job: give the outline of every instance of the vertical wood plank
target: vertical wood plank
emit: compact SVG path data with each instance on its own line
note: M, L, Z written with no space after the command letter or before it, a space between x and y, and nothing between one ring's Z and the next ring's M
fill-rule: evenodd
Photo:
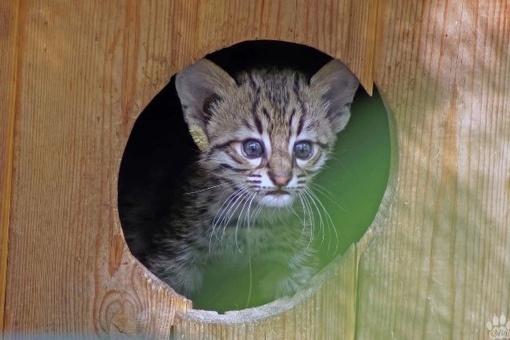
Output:
M2 68L0 75L0 106L3 112L0 115L0 168L0 330L3 330L7 273L8 245L12 172L14 144L14 134L16 110L16 101L17 89L16 85L17 73L17 68L18 16L18 3L14 2L2 2L0 5L0 46L2 46L0 53L0 64Z
M509 179L510 157L510 8L508 2L495 0L474 2L412 1L387 0L380 3L375 75L375 81L394 114L396 135L399 146L398 186L395 200L389 213L388 224L361 254L357 332L360 339L381 338L460 338L473 339L490 338L486 323L495 315L508 314L510 310L510 248L509 217L510 191Z
M36 1L25 3L21 25L23 39L20 43L17 110L10 218L5 327L6 333L29 332L69 333L168 336L175 310L183 311L189 307L189 302L177 296L145 273L129 254L122 236L116 209L116 178L129 123L128 115L140 112L139 91L153 89L144 76L138 59L144 47L137 39L139 21L136 4L105 2L86 3Z
M269 39L288 41L311 46L343 60L358 77L369 93L372 89L372 64L374 49L373 35L375 31L376 0L370 0L362 3L348 0L339 1L335 0L320 1L302 0L288 0L249 2L229 1L204 1L197 0L175 4L172 15L176 32L174 44L186 47L180 50L172 50L171 59L178 61L175 66L179 69L211 52L244 40Z

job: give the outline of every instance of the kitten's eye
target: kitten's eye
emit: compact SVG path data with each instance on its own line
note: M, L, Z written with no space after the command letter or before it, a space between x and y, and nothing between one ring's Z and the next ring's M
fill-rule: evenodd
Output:
M260 141L254 140L248 140L244 142L242 147L244 155L248 158L254 159L259 157L263 154L264 150L262 145Z
M294 149L294 153L296 157L297 158L303 160L309 159L312 156L313 152L313 146L311 142L306 141L302 141L295 144Z

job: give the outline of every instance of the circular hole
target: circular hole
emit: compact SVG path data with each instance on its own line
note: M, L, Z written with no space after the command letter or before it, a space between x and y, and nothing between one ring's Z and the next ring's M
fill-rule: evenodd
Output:
M378 209L387 184L390 162L390 143L388 118L378 91L371 97L359 87L351 107L351 118L345 129L339 133L331 156L310 184L313 194L304 195L304 212L313 211L313 223L305 212L304 219L314 224L313 242L308 245L317 251L318 264L314 265L317 271L328 263L336 256L343 254L350 245L358 241L370 225ZM161 242L161 228L173 229L172 222L168 220L169 210L177 209L187 189L182 187L189 173L189 166L198 160L200 151L191 136L183 115L174 76L171 80L141 113L133 128L124 153L120 169L118 186L120 219L130 251L145 265L148 257L154 259L154 241ZM190 296L195 308L214 310L219 312L242 309L267 303L275 299L262 293L261 282L268 282L269 273L278 273L282 269L273 263L252 261L248 264L234 259L248 257L241 246L223 259L209 262L200 269L203 279L201 288ZM247 41L205 56L211 61L233 76L244 70L257 69L293 69L311 77L331 60L330 56L306 46L276 41ZM203 196L194 196L198 199L211 200L207 195L209 190L203 190ZM184 257L193 255L183 248L178 256ZM288 179L281 174L275 182L285 183ZM197 209L195 217L199 219L204 212ZM209 111L209 104L203 106L203 111ZM191 233L199 233L192 227L188 227ZM278 232L274 225L273 232ZM312 238L308 233L305 237Z

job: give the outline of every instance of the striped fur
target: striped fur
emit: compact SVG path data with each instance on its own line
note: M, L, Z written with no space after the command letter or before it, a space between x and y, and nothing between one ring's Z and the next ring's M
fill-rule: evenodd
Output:
M291 294L317 271L317 261L311 243L318 232L323 232L326 224L327 214L310 188L310 182L326 162L336 139L336 134L344 128L350 116L349 110L358 82L345 66L335 59L330 62L309 79L305 75L289 70L255 70L241 74L235 79L210 61L203 59L177 74L176 85L187 124L202 130L207 141L198 161L190 170L179 204L171 208L168 218L156 236L145 262L149 269L165 281L178 292L189 295L200 289L204 270L216 261L237 266L245 266L254 261L272 263L266 279L259 281L259 287L266 296L276 297ZM320 223L315 222L318 213Z

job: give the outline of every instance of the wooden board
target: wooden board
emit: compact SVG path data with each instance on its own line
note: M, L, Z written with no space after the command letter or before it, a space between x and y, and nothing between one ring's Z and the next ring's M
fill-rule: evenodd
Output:
M383 338L406 339L489 339L489 332L485 324L494 317L510 313L510 99L510 4L506 1L483 1L475 2L453 1L390 1L381 1L374 72L376 82L393 113L394 133L398 146L398 163L394 170L398 180L395 198L384 222L378 229L377 235L361 254L359 277L358 315L356 334L360 339Z
M15 47L17 45L16 34L18 28L18 24L16 20L16 7L14 3L10 2L0 2L0 41L2 42L0 52L0 65L2 65L2 72L0 72L0 106L4 110L0 117L0 227L0 329L3 329L6 283L8 251L9 220L10 212L11 184L14 146L13 147L14 137L16 90L16 71L17 51Z
M136 334L142 332L151 335L169 334L175 310L184 311L190 303L175 296L167 289L147 278L128 254L119 225L116 207L116 179L122 150L133 118L144 103L148 102L155 89L142 71L135 54L129 55L133 42L124 29L126 20L131 22L129 8L120 3L99 2L82 5L72 2L34 2L21 3L16 20L20 22L16 85L16 123L12 180L6 297L4 327L6 332L68 332Z
M486 324L494 315L510 314L510 163L510 6L506 0L478 1L325 1L103 1L71 2L23 0L0 3L1 44L8 47L0 52L1 71L0 103L7 108L0 116L0 151L7 161L0 164L1 205L0 216L0 310L5 334L21 332L45 332L126 335L144 334L160 338L198 336L236 338L327 337L333 335L349 338L489 338ZM392 175L381 209L367 235L325 274L323 287L292 302L277 315L255 315L258 321L206 319L197 311L186 313L192 306L148 275L126 251L116 210L116 180L123 149L137 115L175 72L207 53L246 39L276 39L306 44L343 59L369 89L374 79L392 113L393 152Z
M4 327L6 334L21 332L56 332L140 334L168 337L175 311L185 312L191 305L149 277L129 254L123 240L116 209L117 174L123 149L134 121L143 108L177 71L205 54L243 40L268 38L305 43L343 58L361 78L369 91L371 85L373 45L364 36L374 31L375 26L365 20L374 16L374 7L365 8L349 2L279 1L264 2L210 1L136 2L111 1L68 2L27 0L15 3L16 9L5 10L19 25L17 31L3 38L17 53L16 63L11 66L17 77L11 80L11 88L16 88L16 101L9 106L8 117L17 116L12 144L1 144L14 155L11 173L5 172L8 182L12 181L12 199L2 203L3 212L9 213L9 230L3 223L3 235L8 235L9 247L2 250L4 261L8 252L7 278L1 280L6 286Z

